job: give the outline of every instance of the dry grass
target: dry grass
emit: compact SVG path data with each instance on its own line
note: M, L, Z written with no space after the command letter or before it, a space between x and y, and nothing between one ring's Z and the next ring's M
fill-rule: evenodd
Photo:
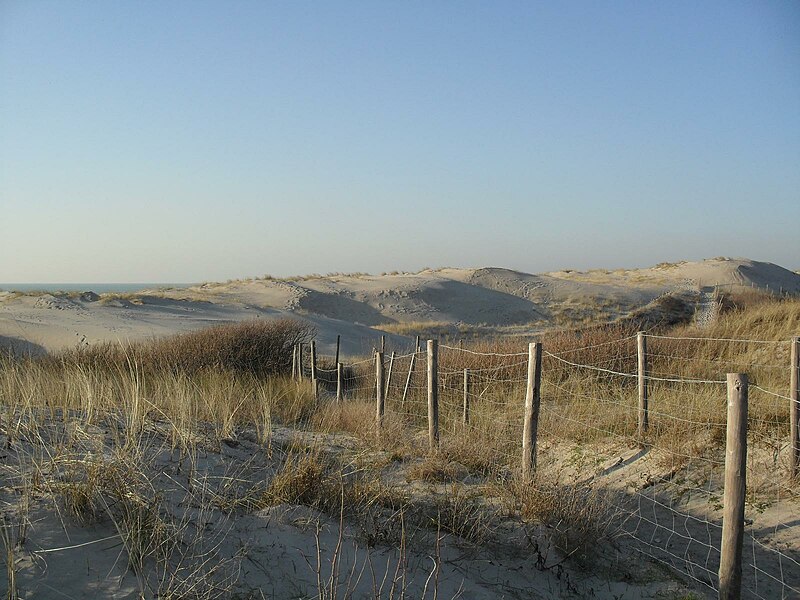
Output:
M217 326L183 334L125 345L106 343L64 352L52 360L59 362L84 366L102 370L135 368L150 373L166 371L190 375L211 369L250 374L262 377L291 373L293 347L296 343L309 341L314 334L314 327L293 319L255 320Z
M599 539L613 535L620 519L608 497L588 487L543 476L532 486L517 482L528 347L520 340L473 341L465 349L440 349L440 424L442 436L440 451L428 455L424 355L419 355L405 403L400 402L411 358L398 360L387 398L387 412L379 436L375 424L373 363L347 369L346 402L315 401L310 384L288 380L292 346L312 333L294 321L234 325L123 348L106 346L42 360L8 358L0 360L0 429L11 447L32 449L17 459L16 515L2 527L9 582L14 580L14 554L25 540L26 502L42 493L54 498L65 515L82 524L111 519L123 542L131 569L141 575L142 591L172 590L178 598L202 567L212 573L208 581L224 575L207 562L209 540L193 539L187 521L167 517L147 467L155 452L168 448L189 457L210 440L221 445L243 427L254 427L265 452L272 452L271 435L274 422L328 432L346 431L361 439L368 455L380 450L390 459L406 462L405 478L440 488L433 506L422 506L383 481L380 466L366 467L351 457L332 457L318 448L289 447L277 472L261 487L211 492L205 484L190 493L201 507L221 507L232 514L284 503L305 505L362 523L362 540L367 544L404 544L409 527L442 530L479 546L493 534L483 492L468 491L467 477L495 483L510 512L546 526L564 555L584 558ZM544 357L540 440L558 443L602 444L610 439L636 447L636 380L599 371L579 369L548 356ZM724 442L724 386L651 382L651 429L645 441L673 468L687 458L717 452ZM719 380L727 370L746 370L759 386L785 393L789 345L649 338L650 371L657 376ZM716 323L702 331L682 326L653 330L670 336L787 341L800 331L800 300L765 301L756 297L733 297ZM541 337L545 350L571 362L622 373L636 373L634 325L621 323L577 331L551 332ZM788 403L753 392L750 407L753 434L766 443L786 434ZM462 423L463 369L473 372L469 425ZM156 431L162 440L158 449L145 453ZM182 563L181 575L170 578L166 569ZM98 446L96 431L103 430L106 441Z
M533 484L516 479L508 483L503 490L505 498L512 510L519 512L524 519L545 525L551 530L553 542L567 557L575 557L583 561L589 560L597 551L597 546L602 540L612 538L617 535L622 524L622 519L609 495L599 490L584 486L559 483L555 480L539 477Z
M689 325L663 325L650 332L683 339L648 338L649 375L668 381L650 380L650 431L642 441L637 436L637 378L614 373L635 374L637 370L635 323L620 323L571 331L551 332L539 336L545 351L591 369L574 367L546 354L543 361L542 406L539 429L540 439L561 443L591 444L613 442L635 448L641 441L657 451L662 463L677 466L693 458L719 458L725 431L725 372L748 372L752 384L749 404L751 441L757 449L778 453L788 432L789 404L779 396L788 393L789 340L800 331L800 300L747 294L733 297L715 323L702 330ZM463 346L468 352L440 347L439 361L441 453L444 461L464 464L470 472L481 476L502 477L518 468L527 363L527 344L519 339L476 341ZM408 453L424 453L427 406L424 354L418 356L406 403L400 402L411 358L396 361L395 370L399 375L389 387L386 412L406 429L400 441L393 432L382 447L397 447ZM374 369L368 362L353 378L359 388L350 394L361 402L338 410L337 417L317 422L328 431L343 430L368 438L375 434L366 424L373 423ZM470 426L462 425L463 369L471 371ZM431 462L432 479L447 479L435 467ZM723 338L760 340L768 343L732 342ZM780 395L765 394L759 387Z
M455 324L447 322L429 321L407 321L381 324L373 327L379 331L412 337L418 336L422 339L463 340L474 340L483 336L490 336L495 334L497 328L471 324Z

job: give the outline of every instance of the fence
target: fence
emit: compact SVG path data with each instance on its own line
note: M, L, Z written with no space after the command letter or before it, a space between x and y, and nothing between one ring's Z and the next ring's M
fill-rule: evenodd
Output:
M787 341L661 336L641 333L579 347L549 349L538 342L519 352L484 351L440 344L435 339L404 353L376 351L376 356L346 363L334 358L317 357L314 346L295 348L294 377L311 377L318 396L376 402L375 430L379 436L387 418L398 419L429 448L469 443L481 448L506 474L519 473L535 486L540 470L575 483L599 486L622 519L622 542L726 598L800 598L800 558L797 541L800 528L800 445L799 338Z

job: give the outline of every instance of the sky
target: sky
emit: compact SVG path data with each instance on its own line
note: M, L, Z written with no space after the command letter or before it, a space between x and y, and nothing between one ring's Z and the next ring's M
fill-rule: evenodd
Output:
M800 269L800 3L795 1L557 2L434 1L248 2L0 1L0 282L192 282L248 276L457 267L499 266L528 271L631 267L720 256L748 257Z

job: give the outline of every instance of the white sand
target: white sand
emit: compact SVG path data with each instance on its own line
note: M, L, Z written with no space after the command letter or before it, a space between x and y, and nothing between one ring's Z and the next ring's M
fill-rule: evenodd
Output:
M77 523L54 496L36 494L27 510L31 522L24 545L16 550L17 587L21 598L130 599L156 596L164 572L203 591L211 582L225 591L222 597L245 598L318 598L317 566L321 571L323 586L327 587L337 546L341 586L336 597L375 598L555 599L569 597L623 598L653 598L678 597L688 590L674 575L644 562L636 553L624 556L601 552L593 573L564 562L564 556L548 543L548 532L511 519L493 520L487 541L480 548L450 533L441 532L438 551L436 530L409 529L403 554L397 545L370 541L381 529L373 529L368 519L361 522L340 519L306 507L284 504L258 511L236 510L230 513L217 508L212 498L231 493L230 482L240 489L261 488L280 466L282 449L293 443L321 447L325 453L340 454L354 451L358 443L346 436L321 435L275 428L269 453L255 441L253 432L244 429L230 442L201 444L191 471L154 431L145 435L140 449L147 458L147 479L156 491L163 517L182 527L183 544L169 548L169 569L150 560L140 574L131 570L116 527L103 509L92 524ZM423 503L448 492L448 485L412 485L412 494ZM5 453L5 462L12 467L33 448L18 445ZM105 440L108 452L108 435L98 428L84 433L86 439ZM407 465L402 465L386 482L401 481ZM6 501L15 495L8 488L4 493ZM221 569L211 577L210 566ZM389 594L396 577L394 596ZM186 595L179 587L177 598ZM401 524L395 519L395 534Z
M316 325L321 352L331 353L337 334L341 335L344 355L364 354L379 343L380 333L370 327L396 323L436 321L457 324L542 327L558 323L561 314L610 319L623 316L665 293L679 291L699 299L701 291L714 286L735 289L755 288L800 293L800 275L775 265L742 259L711 260L657 266L650 269L582 272L566 271L535 275L500 268L427 270L420 273L374 276L324 276L292 280L251 280L195 286L187 289L150 291L118 300L106 295L98 303L67 297L0 294L0 343L28 350L49 350L102 341L133 340L201 328L213 324L255 318L297 317ZM406 348L410 341L399 336L390 338L391 348Z

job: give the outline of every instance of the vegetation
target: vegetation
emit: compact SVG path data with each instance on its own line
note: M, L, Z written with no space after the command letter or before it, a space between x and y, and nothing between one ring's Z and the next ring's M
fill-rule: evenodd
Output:
M250 374L261 378L290 374L293 348L297 343L309 341L314 333L313 327L297 320L290 319L256 320L216 326L170 337L125 344L103 343L64 352L50 361L101 371L116 371L134 369L153 374L168 372L190 376L213 370L236 374Z
M626 322L570 331L550 331L541 337L544 349L541 423L542 459L533 486L518 478L522 401L527 371L527 346L519 339L470 341L464 349L441 347L440 365L442 445L436 453L427 453L424 360L417 360L407 397L402 401L411 356L399 358L388 388L387 411L379 437L374 426L373 364L348 368L347 400L339 405L331 400L333 381L324 382L319 402L308 383L289 379L293 344L311 339L313 331L297 321L254 321L123 346L100 345L42 358L0 360L0 432L10 453L3 475L17 482L6 490L2 541L10 589L15 585L16 555L25 547L33 502L51 498L69 519L81 524L114 523L132 571L136 573L143 593L169 597L220 597L229 592L236 559L211 560L223 533L204 534L189 524L198 513L169 514L152 466L161 456L177 454L188 472L182 502L203 512L248 513L281 504L304 505L359 525L359 544L404 546L435 531L436 539L444 532L474 547L498 541L497 518L541 525L562 556L588 561L599 540L615 537L625 518L608 495L585 482L599 465L594 461L608 440L634 448L643 441L675 469L692 456L720 457L724 435L723 388L653 380L650 399L655 407L646 440L638 439L636 379L617 375L636 372L635 332L640 323ZM724 338L786 342L800 330L800 302L749 295L726 296L719 320L700 332L688 324L655 326L650 333L697 340L650 338L650 372L659 377L718 381L727 370L747 370L758 387L784 391L789 345L718 341ZM205 447L232 444L247 430L266 455L279 458L277 468L244 464L214 482L199 475L198 453ZM788 428L788 406L778 398L753 392L749 411L758 443L771 444ZM316 437L314 443L275 442L277 424L324 433L349 432L359 441L353 448L333 451ZM463 369L474 373L469 427L462 424ZM769 502L777 491L755 482L753 502ZM426 493L408 494L408 484L428 487ZM563 361L598 369L578 369Z

